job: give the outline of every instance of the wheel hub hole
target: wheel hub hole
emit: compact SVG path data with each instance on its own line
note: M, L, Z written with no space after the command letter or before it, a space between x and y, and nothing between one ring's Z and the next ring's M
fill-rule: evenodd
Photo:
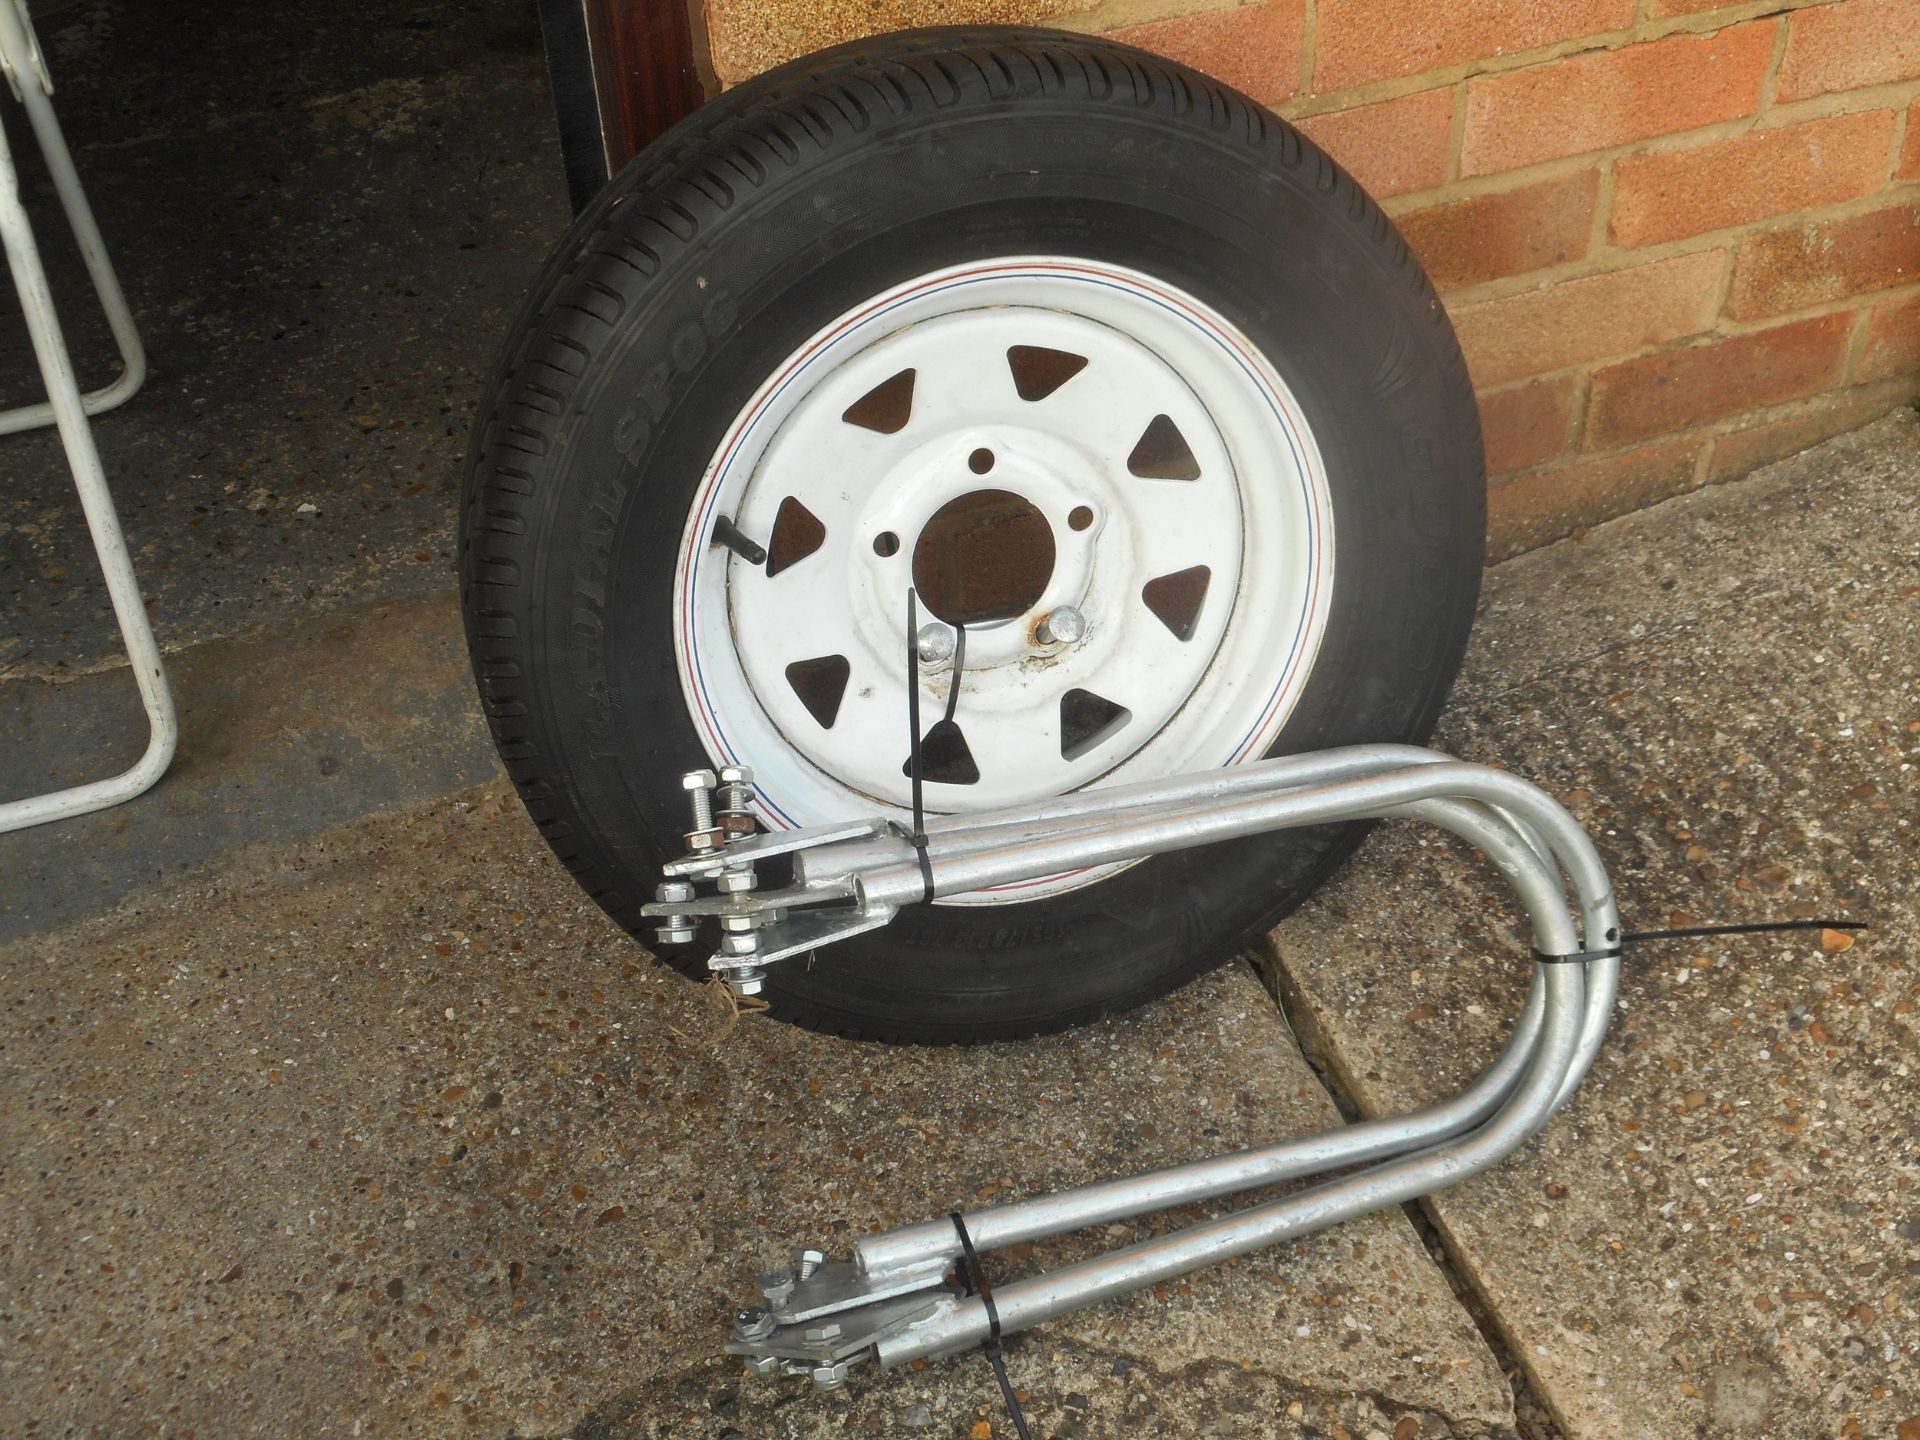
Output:
M953 625L969 625L1017 617L1032 609L1042 597L1054 569L1055 547L1050 525L1040 511L1023 498L1005 490L982 489L956 497L933 515L915 543L912 574L922 602L937 617Z

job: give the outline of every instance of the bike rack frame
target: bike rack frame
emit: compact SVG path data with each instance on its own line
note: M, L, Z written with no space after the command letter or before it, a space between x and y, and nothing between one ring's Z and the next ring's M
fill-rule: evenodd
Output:
M1456 1184L1494 1165L1535 1135L1582 1081L1604 1039L1618 986L1619 919L1606 871L1591 840L1567 811L1542 790L1507 773L1414 747L1366 744L1070 796L998 812L936 819L918 836L885 819L751 835L751 774L741 768L721 771L718 825L705 771L687 776L695 817L688 856L670 863L650 914L666 943L687 943L704 917L719 920L722 946L708 965L738 993L758 993L768 965L886 923L902 906L1006 883L1289 828L1368 819L1422 820L1450 831L1483 852L1516 891L1530 921L1535 963L1527 1001L1502 1053L1457 1095L1409 1113L967 1213L959 1219L982 1252L1220 1196L1348 1170L1273 1200L1046 1273L996 1286L990 1304L946 1282L965 1244L952 1217L860 1238L849 1261L828 1262L819 1250L797 1250L795 1266L760 1277L761 1301L736 1313L730 1351L759 1373L808 1374L821 1389L838 1388L853 1363L870 1355L884 1368L964 1349L1094 1303ZM792 858L791 886L760 893L755 864L778 854ZM712 881L716 894L699 899L694 881Z

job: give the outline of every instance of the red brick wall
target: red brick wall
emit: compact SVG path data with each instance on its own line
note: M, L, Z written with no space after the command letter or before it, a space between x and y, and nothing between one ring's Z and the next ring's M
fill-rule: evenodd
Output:
M1212 72L1293 119L1381 198L1445 295L1478 386L1489 452L1491 553L1506 556L1706 482L1726 479L1866 420L1912 396L1920 379L1920 0L1252 0L860 0L704 0L716 73L732 82L791 55L861 33L918 24L1020 19L1109 34Z

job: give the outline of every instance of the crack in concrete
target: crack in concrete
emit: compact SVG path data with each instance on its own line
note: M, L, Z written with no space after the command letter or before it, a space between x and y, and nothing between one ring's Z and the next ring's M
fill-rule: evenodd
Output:
M1031 1423L1062 1416L1061 1425L1035 1433L1080 1436L1082 1422L1116 1400L1131 1420L1139 1407L1106 1387L1093 1396L1073 1389L1051 1394L1022 1385L1021 1360L1043 1359L1055 1371L1063 1360L1120 1381L1138 1371L1163 1407L1191 1405L1217 1420L1226 1418L1210 1400L1221 1390L1246 1389L1246 1382L1263 1383L1279 1393L1269 1404L1228 1405L1225 1414L1282 1415L1294 1421L1301 1436L1325 1436L1360 1403L1370 1407L1390 1430L1405 1416L1413 1416L1425 1440L1509 1440L1518 1432L1401 1398L1384 1389L1312 1387L1265 1366L1245 1367L1226 1360L1202 1359L1166 1369L1129 1350L1039 1335L1012 1338L1006 1359ZM564 1440L636 1440L654 1433L675 1433L688 1412L704 1406L722 1436L746 1436L734 1421L791 1420L803 1428L786 1433L807 1434L810 1427L837 1434L846 1410L863 1402L891 1403L908 1412L928 1403L919 1397L928 1378L952 1377L950 1397L965 1413L999 1417L1001 1405L985 1366L978 1367L977 1386L960 1374L973 1357L963 1354L938 1363L945 1369L898 1371L856 1370L843 1391L833 1395L816 1394L804 1380L759 1381L726 1373L733 1360L718 1356L662 1372L609 1400L564 1432ZM924 1426L932 1428L931 1405Z
M1419 1237L1425 1252L1468 1317L1513 1392L1517 1433L1525 1440L1564 1440L1524 1363L1517 1359L1488 1297L1477 1290L1453 1256L1448 1239L1425 1202L1413 1202L1399 1207ZM1252 965L1299 1046L1302 1055L1347 1124L1367 1118L1342 1070L1332 1043L1294 983L1278 944L1269 939L1266 946L1269 963Z

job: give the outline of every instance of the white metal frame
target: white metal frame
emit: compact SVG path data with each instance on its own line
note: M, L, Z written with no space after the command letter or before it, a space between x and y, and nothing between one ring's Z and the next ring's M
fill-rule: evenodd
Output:
M166 770L176 749L178 728L169 687L87 417L115 407L137 391L147 373L143 347L49 100L52 88L23 0L0 1L0 66L26 112L120 352L124 369L114 382L84 395L79 389L31 226L22 203L18 178L4 130L0 125L0 235L49 399L0 412L0 435L54 424L58 428L150 726L144 754L130 769L114 777L0 804L0 833L117 805L148 790Z

